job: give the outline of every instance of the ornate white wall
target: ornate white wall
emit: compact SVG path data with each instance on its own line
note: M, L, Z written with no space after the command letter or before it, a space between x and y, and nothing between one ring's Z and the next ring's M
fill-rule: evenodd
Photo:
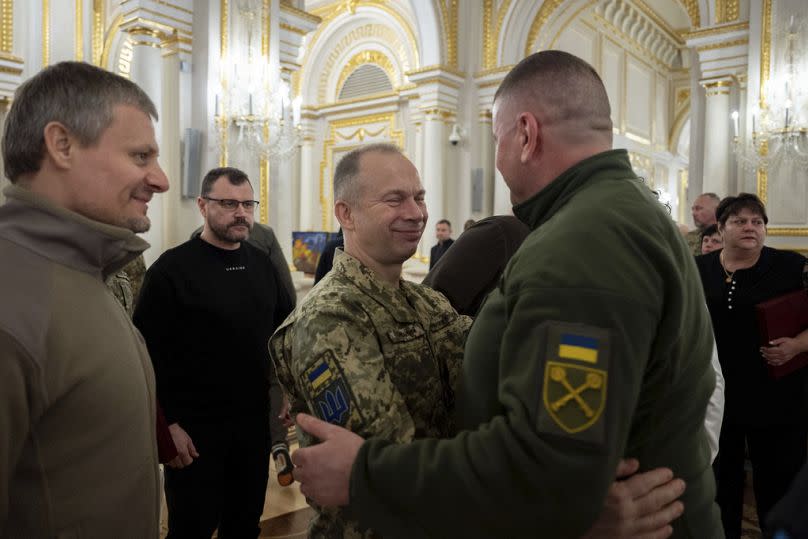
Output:
M334 230L330 176L341 155L360 144L383 140L401 145L422 173L432 223L448 217L459 230L464 220L510 211L508 192L495 169L490 108L496 87L512 65L531 52L553 47L566 50L587 59L601 73L612 103L615 145L629 149L633 164L652 186L670 197L674 217L689 223L689 205L698 193L711 189L723 195L741 190L757 191L769 201L771 243L800 247L808 243L808 193L804 171L759 172L738 167L732 149L731 110L740 110L742 135L751 133L750 118L759 105L761 82L778 70L778 27L803 8L801 0L489 0L370 0L310 1L254 0L264 11L261 29L271 71L291 85L293 95L303 98L302 145L294 157L269 163L238 145L234 126L221 130L215 119L215 94L222 92L221 57L238 50L244 37L239 30L235 0L63 0L0 0L0 111L4 110L16 86L43 66L63 59L82 59L136 80L154 99L160 113L161 160L173 187L150 206L153 228L146 236L153 246L146 260L183 241L201 221L194 201L180 198L181 136L190 126L204 133L203 171L225 163L246 169L262 202L259 219L275 227L289 256L292 230ZM377 94L339 100L340 91L350 75L366 64L377 66L389 80L389 89ZM423 255L434 241L431 225L418 252ZM455 124L463 137L455 147L447 139Z

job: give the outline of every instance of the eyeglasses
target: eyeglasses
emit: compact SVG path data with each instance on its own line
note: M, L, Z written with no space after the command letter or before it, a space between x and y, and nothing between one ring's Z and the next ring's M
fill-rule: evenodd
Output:
M228 211L235 211L239 205L243 206L245 211L253 211L260 201L252 200L247 200L241 201L233 199L220 199L209 197L201 197L206 200L218 202L222 208Z

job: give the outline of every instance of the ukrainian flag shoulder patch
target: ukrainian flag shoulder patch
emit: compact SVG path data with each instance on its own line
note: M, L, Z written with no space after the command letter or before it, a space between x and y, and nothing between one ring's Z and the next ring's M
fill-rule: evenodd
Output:
M570 359L583 361L589 363L596 364L598 359L598 339L577 333L569 332L561 333L558 351L558 356L563 359Z
M559 436L600 444L604 443L607 406L610 354L610 332L605 329L587 325L553 321L546 323L546 336L547 342L542 361L541 378L537 381L541 389L537 416L539 431Z
M351 423L355 425L362 424L362 414L356 405L356 401L351 388L333 352L329 350L320 355L312 365L304 370L300 377L307 397L311 413L323 420L333 424L345 427Z

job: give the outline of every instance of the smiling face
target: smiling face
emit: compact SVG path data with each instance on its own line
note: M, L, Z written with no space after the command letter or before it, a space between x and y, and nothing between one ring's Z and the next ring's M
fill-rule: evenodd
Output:
M370 152L361 156L357 180L360 184L356 201L350 204L349 220L342 224L347 234L352 236L351 240L346 239L346 245L350 244L356 252L351 253L373 269L378 267L400 265L414 254L422 235L428 216L424 198L424 190L414 165L403 155L392 153Z
M719 230L723 238L725 248L731 248L745 250L762 250L766 235L766 227L763 216L756 212L743 208L738 213L730 215L723 225L719 224Z
M148 203L154 194L165 192L168 188L168 179L158 163L158 149L151 117L136 107L125 105L118 105L113 108L113 120L95 144L85 147L75 143L74 165L64 186L65 194L64 203L66 207L91 219L105 223L126 228L138 233L148 231L151 222L147 216Z

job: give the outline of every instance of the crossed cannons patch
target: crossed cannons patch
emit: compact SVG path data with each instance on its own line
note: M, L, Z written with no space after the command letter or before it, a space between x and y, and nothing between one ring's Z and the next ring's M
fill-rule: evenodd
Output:
M541 401L538 412L538 426L540 431L591 442L602 443L604 436L604 413L608 386L609 334L603 329L575 324L551 323L548 327L548 342L544 364Z

